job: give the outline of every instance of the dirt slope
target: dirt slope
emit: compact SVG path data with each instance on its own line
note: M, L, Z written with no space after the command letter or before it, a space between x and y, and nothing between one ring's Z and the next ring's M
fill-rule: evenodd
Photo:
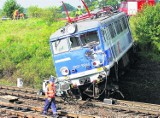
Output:
M154 62L141 56L140 56L138 61L131 67L129 71L125 73L126 74L121 77L120 85L120 89L124 95L126 97L123 99L127 100L143 102L151 103L156 104L160 104L160 62Z

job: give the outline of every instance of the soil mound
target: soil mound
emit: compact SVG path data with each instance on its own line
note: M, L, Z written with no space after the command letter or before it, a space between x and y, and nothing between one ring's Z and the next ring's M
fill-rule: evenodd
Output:
M135 64L120 78L120 84L119 82L120 90L124 95L125 97L124 99L126 100L144 102L156 104L160 104L160 62L155 62L145 58L141 56Z

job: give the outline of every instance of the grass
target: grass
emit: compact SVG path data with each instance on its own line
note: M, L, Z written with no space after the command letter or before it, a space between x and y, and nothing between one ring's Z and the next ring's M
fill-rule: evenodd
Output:
M25 84L23 85L28 86L40 87L43 80L44 79L48 79L48 78L51 74L55 75L54 67L51 55L49 44L49 39L50 35L62 26L65 24L62 22L55 22L48 26L44 20L40 19L28 19L24 20L19 20L1 21L0 24L0 84L2 83L7 85L11 83L16 84L16 79L19 78L23 78Z

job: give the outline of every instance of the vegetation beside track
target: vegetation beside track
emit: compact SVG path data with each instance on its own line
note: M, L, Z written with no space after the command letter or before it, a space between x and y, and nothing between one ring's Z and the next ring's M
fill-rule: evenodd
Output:
M143 6L144 8L144 10L140 12L135 16L131 16L130 19L130 24L132 32L133 37L135 41L138 45L138 47L140 50L142 55L147 58L156 61L160 61L160 19L159 21L160 17L159 13L160 9L160 3L158 3L154 6Z
M156 104L160 104L160 92L159 94L160 84L160 43L160 17L159 13L160 9L160 3L159 3L155 6L144 6L145 9L141 12L135 16L130 17L130 25L132 32L133 37L137 46L137 62L132 66L131 67L129 71L120 78L120 84L119 82L121 92L123 93L125 97L124 99L126 100L144 102ZM121 99L123 98L119 97L117 98Z
M140 12L138 15L130 17L130 24L132 32L133 37L137 46L137 54L138 56L137 61L124 76L121 77L120 86L120 88L125 97L124 100L128 100L151 103L156 104L160 104L160 95L159 91L160 87L160 47L160 17L159 13L160 9L160 3L153 7L151 6L144 6L145 8L144 12ZM119 99L122 99L120 96Z
M44 20L38 19L26 19L24 20L19 20L13 21L15 20L7 21L0 21L0 83L6 84L9 85L15 85L16 83L16 79L19 78L23 78L23 80L25 84L25 86L36 87L36 88L41 86L41 81L42 83L43 79L48 79L48 78L51 74L55 75L54 67L53 65L50 48L49 43L49 36L65 23L61 22L55 22L49 26L48 26Z

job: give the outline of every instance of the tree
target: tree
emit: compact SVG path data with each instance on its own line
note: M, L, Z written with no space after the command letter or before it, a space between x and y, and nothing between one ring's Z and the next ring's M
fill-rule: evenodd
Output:
M52 21L57 21L61 16L62 18L61 13L59 9L55 7L52 7L50 8L43 9L42 13L41 14L41 18L45 20L47 24L48 25L50 25L54 22Z
M43 9L38 7L39 6L32 6L30 7L29 7L27 12L29 17L36 18L40 18L46 21L47 24L50 25L54 22L52 21L56 21L59 19L57 18L63 17L60 15L62 15L60 10L56 7L44 8Z
M160 54L160 17L159 13L160 9L160 3L157 3L156 6L143 6L143 11L140 12L137 16L133 17L131 17L130 21L132 24L131 23L133 34L134 32L134 39L135 37L140 45L141 49L142 50L147 52L151 51L155 53Z
M74 11L75 9L76 8L71 5L67 3L64 3L68 11ZM65 11L63 6L62 4L59 8L62 12Z
M118 4L119 0L85 0L85 2L91 11L92 10L95 8L99 8L97 7L102 8L104 6L109 5L114 6Z
M41 11L42 13L42 8L40 8L37 6L30 6L27 11L29 17L34 17L35 18L40 17Z
M17 3L15 0L7 0L4 5L3 8L3 13L8 17L12 18L13 14L13 12L17 9L21 14L23 11L23 7L22 7L18 4Z
M109 5L115 6L118 2L117 0L116 0L104 0L108 6Z
M84 1L89 8L93 6L94 6L94 5L97 0L84 0Z

